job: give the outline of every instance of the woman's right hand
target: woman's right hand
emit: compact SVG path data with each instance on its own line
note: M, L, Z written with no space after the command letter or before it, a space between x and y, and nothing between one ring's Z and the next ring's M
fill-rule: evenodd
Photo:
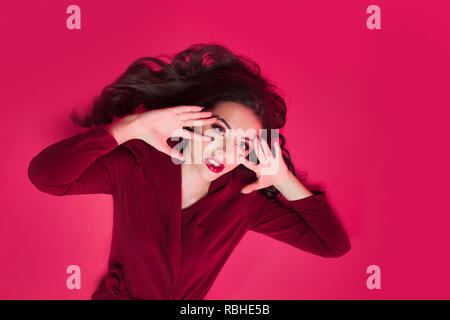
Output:
M213 140L208 136L204 135L182 128L196 125L201 125L210 124L216 121L217 117L208 118L213 115L211 111L201 111L203 107L197 106L190 106L182 105L180 106L149 110L137 114L133 114L134 119L131 123L133 134L135 138L143 140L158 150L183 161L184 159L183 153L172 148L167 144L167 139L171 137L183 137L191 140L208 141Z

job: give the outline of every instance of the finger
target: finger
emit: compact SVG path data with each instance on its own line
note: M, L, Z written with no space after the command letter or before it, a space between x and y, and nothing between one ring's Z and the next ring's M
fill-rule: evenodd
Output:
M190 131L186 129L184 129L178 133L177 131L177 134L184 138L192 140L201 141L212 141L212 138L209 136L194 132Z
M208 118L210 119L205 119L187 120L183 121L183 126L201 126L213 123L217 121L217 118Z
M258 165L251 162L241 155L239 155L239 162L243 164L248 168L256 172L256 174L259 168Z
M257 157L260 162L264 162L266 159L266 158L263 152L261 147L260 142L257 136L255 136L253 142L254 147Z
M259 180L255 182L245 186L241 191L241 193L247 194L253 192L254 190L258 190L260 188L260 184Z
M282 158L282 151L278 141L275 141L274 144L275 149L276 157L280 159Z
M203 111L201 112L189 112L181 113L177 114L178 118L183 121L186 120L196 119L201 118L206 118L212 116L213 113L210 111Z
M265 139L260 139L261 145L267 159L269 159L273 158L273 155L267 142Z
M180 105L182 106L171 107L170 110L178 114L178 113L187 112L192 112L199 111L203 109L204 108L200 106L188 105Z

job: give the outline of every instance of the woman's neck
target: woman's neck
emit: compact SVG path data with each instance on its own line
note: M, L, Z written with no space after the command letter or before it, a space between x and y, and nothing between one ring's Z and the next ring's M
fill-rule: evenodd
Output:
M187 147L183 153L189 157L187 163L181 163L181 175L182 195L183 201L190 202L195 202L207 194L212 181L205 180L201 175L194 164L191 158L191 154L189 146Z

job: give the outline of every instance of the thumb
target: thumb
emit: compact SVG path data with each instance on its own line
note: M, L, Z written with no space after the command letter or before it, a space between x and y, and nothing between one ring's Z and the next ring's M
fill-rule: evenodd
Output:
M258 183L256 182L251 184L250 184L244 187L241 191L241 193L246 194L250 193L257 189L258 189Z
M164 153L165 153L171 157L173 157L181 161L184 161L185 159L183 153L175 149L170 147L167 143L164 143L159 146L158 150Z

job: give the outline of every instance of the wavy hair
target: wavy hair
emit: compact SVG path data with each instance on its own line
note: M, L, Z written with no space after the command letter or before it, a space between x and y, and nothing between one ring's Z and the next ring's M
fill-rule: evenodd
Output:
M271 129L279 129L285 125L287 109L284 99L277 93L278 88L261 75L261 70L257 63L246 56L233 54L228 48L218 44L210 44L198 43L190 46L185 50L178 53L172 58L166 55L159 55L155 57L143 57L132 62L123 74L111 84L105 87L100 94L93 99L93 107L90 113L82 120L77 116L74 108L70 117L74 123L82 127L90 127L95 125L111 123L115 117L122 117L134 113L136 108L143 104L146 110L171 107L182 105L199 105L205 107L204 111L211 109L218 103L222 101L233 101L241 104L251 109L260 120L263 128L267 129L267 141L271 147ZM299 177L294 168L289 151L285 148L285 137L279 133L280 145L284 160L292 173L301 180L306 179L306 172L302 171L303 177ZM276 198L280 196L279 192L275 187L271 186L259 190L270 198ZM160 58L169 58L168 63ZM254 172L242 165L246 170Z

